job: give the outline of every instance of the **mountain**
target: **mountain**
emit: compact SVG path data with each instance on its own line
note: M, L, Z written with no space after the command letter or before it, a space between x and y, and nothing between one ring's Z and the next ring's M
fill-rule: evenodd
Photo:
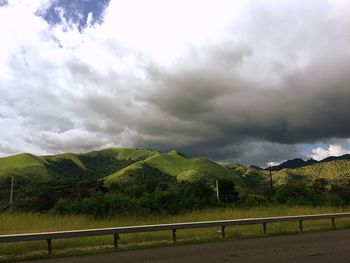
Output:
M236 164L221 165L209 160L205 158L189 158L182 154L174 150L166 153L147 149L121 148L110 148L102 150L79 154L69 153L64 153L55 155L37 156L26 153L0 158L0 182L11 176L16 177L18 181L22 182L41 181L46 181L54 178L82 180L89 179L101 179L108 185L118 181L127 181L142 174L155 174L159 176L171 176L179 180L192 180L203 179L211 182L218 179L227 179L236 182L240 182L240 178L248 174L260 174L267 175L268 168L263 170L259 167ZM349 169L350 154L337 157L329 157L321 161L296 159L286 161L277 166L271 167L271 171L278 172L280 177L284 174L297 174L315 177L333 178L340 176L347 175Z
M220 165L206 158L190 158L174 150L166 153L147 149L121 148L111 148L79 154L65 153L55 155L37 156L26 153L0 158L0 185L8 185L10 176L15 177L17 185L25 185L32 182L47 182L54 179L62 182L71 181L77 182L84 181L100 181L107 187L119 182L125 182L130 183L138 181L156 180L160 182L164 180L191 181L202 180L212 183L216 180L228 179L240 185L246 180L256 177L269 179L269 171L258 167L235 164ZM272 168L274 180L278 183L283 183L292 175L304 176L309 179L323 178L329 180L334 180L345 177L350 177L350 155L345 155L338 157L329 157L321 161L296 159L290 160Z
M68 153L64 153L55 155L41 156L37 156L26 153L0 158L0 182L11 176L15 177L17 182L25 182L46 181L52 179L84 179L101 178L110 174L140 160L145 159L155 154L155 151L147 150L123 148L115 149L107 149L80 154Z
M56 206L62 205L61 199L68 200L64 209L73 209L70 203L79 202L83 206L76 211L88 211L91 206L99 209L118 205L118 211L125 208L128 212L133 211L134 207L165 210L175 207L180 202L179 206L191 208L202 200L204 206L210 204L211 198L215 199L215 181L219 180L221 187L220 193L226 193L232 199L246 205L266 204L273 197L275 201L282 203L304 204L308 202L315 204L332 204L343 205L350 202L350 154L338 157L330 157L318 162L314 160L304 161L300 159L290 160L272 168L272 185L270 179L270 171L259 167L237 164L219 164L206 158L190 158L175 150L163 152L146 149L120 148L110 148L101 150L78 154L72 153L65 153L54 155L38 156L26 153L0 158L0 211L7 210L11 186L11 177L15 177L14 194L16 201L16 209L26 211L47 211Z
M255 173L254 174L260 173L259 174L265 173L265 170L264 170L259 167L252 166L239 164L235 163L237 164L225 164L224 166L232 171L241 177L245 177L247 175Z
M292 176L303 176L309 180L313 181L317 179L325 179L331 182L345 178L350 178L350 160L346 160L339 158L336 159L323 162L323 161L319 162L309 165L297 168L289 169L284 169L280 170L274 174L275 180L280 184L284 183L286 180Z
M70 180L100 179L108 185L120 180L125 180L135 175L148 174L167 176L171 176L179 180L186 180L193 181L199 179L203 179L207 181L212 181L218 179L225 179L238 181L239 177L230 170L216 163L205 158L192 159L174 150L166 153L145 149L121 148L110 148L81 154L67 153L44 156L37 156L26 153L0 158L0 179L6 180L10 176L14 176L16 180L24 183L34 181L46 181L51 179Z
M7 176L20 177L26 180L46 180L50 177L46 166L47 162L46 158L36 156L28 153L25 153L12 156L0 158L0 178L9 177Z
M305 161L299 158L295 158L297 159L288 160L276 166L265 168L265 170L278 171L286 168L291 169L298 168L310 165L317 163L317 161L312 159Z
M350 154L344 154L346 155L338 156L331 156L319 161L313 160L315 159L311 159L304 161L303 159L297 158L290 160L288 160L276 166L269 167L264 169L265 170L278 171L286 168L289 169L294 169L303 167L319 163L323 163L340 160L350 160ZM258 168L260 168L256 166L251 166L257 169Z
M328 162L338 160L350 160L350 154L346 154L341 156L336 157L332 156L326 158L318 162Z
M178 181L188 180L186 181L203 180L213 182L216 180L225 179L237 182L241 179L236 174L229 169L205 158L192 159L184 156L184 155L173 150L167 153L158 153L144 160L142 160L124 168L105 178L106 183L108 185L114 182L130 180L136 174L142 173L147 169L153 169L153 172L157 171L164 175L169 175L175 177Z

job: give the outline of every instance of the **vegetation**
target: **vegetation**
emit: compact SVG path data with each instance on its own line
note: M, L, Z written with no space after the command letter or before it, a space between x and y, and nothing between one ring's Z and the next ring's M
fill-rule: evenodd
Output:
M187 209L208 207L214 205L215 201L214 185L217 178L224 183L225 180L238 182L241 178L225 167L206 159L190 159L175 151L164 153L148 150L121 148L119 149L108 149L81 154L66 153L57 155L39 157L28 154L21 154L0 159L0 209L4 210L8 209L8 200L11 182L11 177L15 177L15 201L13 209L21 211L47 211L51 209L60 213L67 212L97 214L103 215L132 212L136 214L154 212L177 213ZM91 209L92 203L97 205L100 201L105 203L104 209ZM234 192L234 184L230 190ZM170 200L164 201L167 197ZM129 205L124 205L125 201Z
M122 177L129 177L137 171L141 170L145 167L152 167L164 174L174 176L177 180L181 181L185 180L190 181L202 180L213 183L217 180L224 179L235 181L239 181L239 177L235 173L224 167L205 158L197 159L191 159L187 158L175 151L172 151L168 153L158 153L142 161L138 162L123 169L105 178L106 183L109 184L125 179Z
M0 159L0 210L4 211L8 208L11 183L11 177L15 178L13 211L53 211L59 214L81 213L96 216L124 215L171 214L181 213L194 209L228 206L250 207L262 205L330 205L343 206L350 203L350 161L348 157L329 158L321 162L313 162L293 161L278 167L298 167L273 171L273 182L271 186L269 171L256 167L235 164L221 165L204 158L191 159L176 151L165 153L144 149L119 148L115 149L111 148L103 150L80 154L67 153L40 157L29 154L21 154ZM216 181L219 181L220 201L216 201Z
M0 212L0 234L18 233L131 225L224 219L336 212L347 211L350 200L350 158L330 158L321 162L288 162L291 167L273 171L271 184L269 171L257 167L234 164L221 165L204 158L191 159L176 151L165 153L149 150L125 148L109 149L81 154L67 153L41 157L28 154L20 154L0 159ZM92 238L54 241L55 255L64 255L86 253L86 249L91 252L101 252L112 251L111 237L96 237ZM34 242L19 244L0 244L0 261L35 257L46 254L45 242ZM165 245L171 242L170 233L158 232L141 234L123 235L121 249ZM179 243L216 240L220 237L214 229L184 230L178 237ZM258 236L262 234L260 227L254 226L228 228L227 238ZM269 233L274 234L295 232L295 223L283 223L269 226ZM324 228L329 228L329 222L319 221L305 224L305 228L310 230ZM14 202L9 213L9 199L12 177L15 181L14 194ZM343 219L336 223L338 227L350 227L350 221ZM219 201L216 195L216 181L219 185Z
M330 181L337 180L343 178L350 178L350 160L344 160L338 159L340 160L335 160L327 162L322 162L294 169L284 169L278 172L275 177L278 183L283 183L286 179L289 174L295 174L303 176L308 178L312 180L321 179L325 179Z
M20 154L12 156L0 158L0 179L1 179L7 176L12 176L17 177L21 180L35 180L33 181L41 180L45 180L49 178L48 172L45 165L46 161L44 158L25 153L24 154Z
M172 185L163 184L159 187L154 188L151 184L147 185L145 184L135 185L133 184L115 185L113 191L95 193L89 197L75 202L65 199L60 199L55 205L53 211L59 214L63 214L82 213L97 216L105 216L125 214L136 214L140 215L157 214L163 214L167 213L174 214L184 211L214 206L215 198L211 186L203 182L200 181L196 182L185 182L170 184Z
M348 211L349 207L338 208L334 207L286 206L242 208L222 208L198 210L178 215L152 215L145 217L122 215L101 219L80 215L71 215L59 216L51 214L23 213L8 213L0 214L0 234L8 234L53 231L85 229L122 226L196 221L232 219L305 214L312 214L342 212ZM95 253L114 252L112 236L55 240L53 240L53 256L62 256ZM43 257L47 255L46 241L27 242L12 244L0 244L0 262L5 262L9 260L16 260ZM121 235L120 250L168 245L172 245L171 233L165 231L156 232ZM211 228L203 229L179 230L177 234L177 240L179 244L220 240L219 229ZM263 235L261 225L226 227L226 238L230 239L250 237ZM268 224L268 235L287 234L295 234L299 230L296 222L280 223ZM304 222L304 231L313 231L321 229L331 229L330 220ZM350 219L338 219L337 228L350 227Z

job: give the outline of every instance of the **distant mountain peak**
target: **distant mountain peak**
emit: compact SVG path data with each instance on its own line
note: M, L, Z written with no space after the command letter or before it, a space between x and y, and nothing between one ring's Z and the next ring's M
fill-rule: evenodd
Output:
M338 156L331 156L319 161L312 159L304 160L300 158L296 158L294 159L288 160L278 165L274 166L271 167L272 172L273 171L276 171L281 170L286 168L290 169L299 168L310 165L318 163L331 162L329 161L340 160L350 160L350 154L344 154L346 155ZM266 168L264 169L269 171L270 167Z
M281 170L286 168L291 169L298 168L313 164L317 163L317 161L312 159L306 161L300 158L296 158L294 159L288 160L276 166L274 166L266 168L266 170L272 169L270 170L274 171Z

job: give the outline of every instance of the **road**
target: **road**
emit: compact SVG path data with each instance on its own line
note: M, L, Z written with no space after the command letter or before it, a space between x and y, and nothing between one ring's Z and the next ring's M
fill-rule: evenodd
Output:
M325 232L308 233L284 236L267 237L200 244L186 245L138 250L88 256L73 257L56 259L33 261L25 261L28 263L97 263L101 262L106 263L134 263L138 262L149 263L156 263L160 262L169 263L203 263L208 262L212 263L219 262L258 262L281 263L296 262L300 263L305 262L315 262L319 263L326 262L350 262L350 230L337 230Z

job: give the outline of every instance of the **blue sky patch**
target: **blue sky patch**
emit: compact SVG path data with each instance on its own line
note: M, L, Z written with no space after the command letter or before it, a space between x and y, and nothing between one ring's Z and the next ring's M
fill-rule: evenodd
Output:
M8 1L6 0L0 0L0 7L8 4Z
M103 16L104 12L110 1L110 0L73 0L55 0L51 5L43 14L37 14L41 16L51 25L61 24L63 22L61 16L63 16L66 21L76 24L81 32L86 26L88 26L87 22L90 12L92 15L91 25L103 22Z

